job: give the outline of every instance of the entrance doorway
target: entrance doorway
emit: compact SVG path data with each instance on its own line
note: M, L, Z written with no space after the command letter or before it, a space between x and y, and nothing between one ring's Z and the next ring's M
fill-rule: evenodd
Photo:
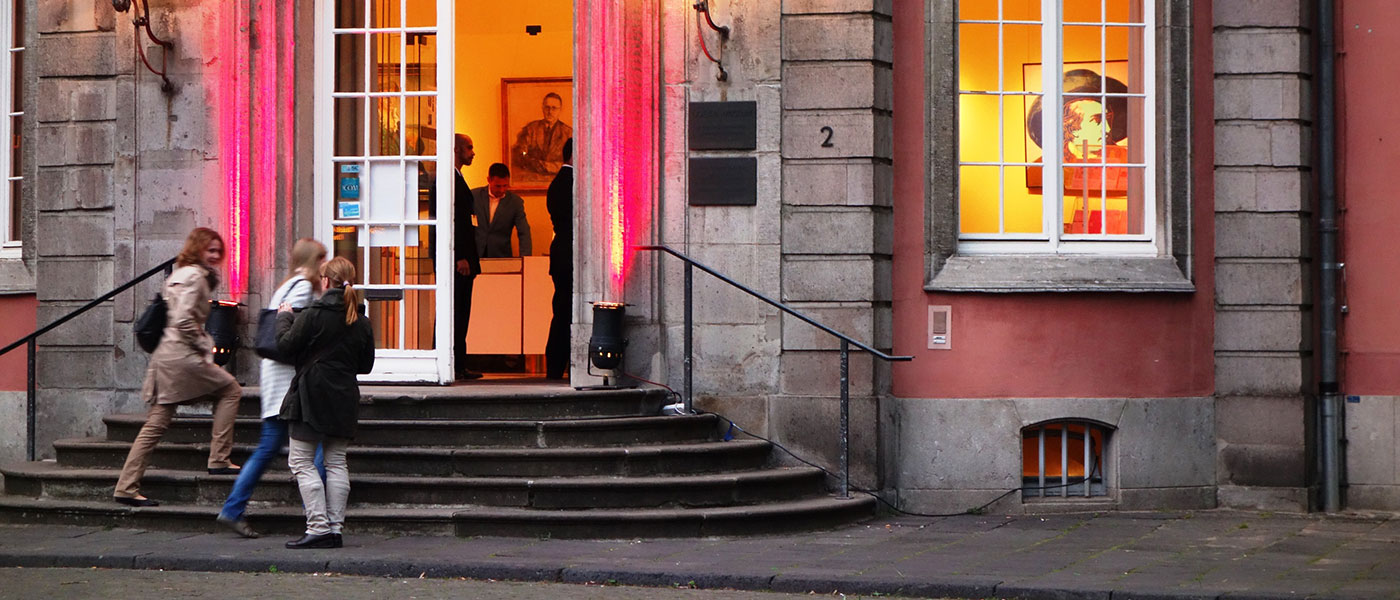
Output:
M573 0L319 0L316 15L316 233L334 252L354 262L368 301L377 350L375 370L366 381L447 383L453 379L453 344L465 343L472 368L521 376L543 374L543 354L552 312L548 255L553 232L544 192L560 166L558 154L573 125ZM493 207L518 204L524 211L516 227L505 227L509 251L497 244L483 255L482 272L475 280L469 331L453 331L453 228L472 225L454 222L454 202L473 202L473 213L495 213ZM476 157L460 171L476 198L454 198L454 135L470 135ZM511 172L509 192L520 200L486 207L488 170L493 163L504 163ZM479 239L490 221L499 236L501 215L476 214Z

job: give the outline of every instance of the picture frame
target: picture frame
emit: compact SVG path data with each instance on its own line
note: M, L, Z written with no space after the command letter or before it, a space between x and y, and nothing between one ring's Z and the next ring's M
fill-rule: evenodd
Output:
M573 125L573 93L571 77L536 77L532 78L501 78L502 160L511 169L511 189L517 191L544 191L557 173L562 162L563 142L572 137ZM550 124L550 111L558 113Z

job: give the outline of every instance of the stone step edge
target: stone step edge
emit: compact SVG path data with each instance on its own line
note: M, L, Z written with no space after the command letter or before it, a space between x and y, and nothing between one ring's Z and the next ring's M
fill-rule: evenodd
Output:
M718 416L706 414L665 416L653 415L591 417L568 417L556 419L385 419L365 418L359 420L359 428L395 428L414 427L448 429L520 429L531 430L541 427L563 430L580 429L655 427L660 424L693 422L697 424L718 421ZM106 415L102 419L104 425L139 426L145 423L147 416L143 413L119 413ZM170 428L208 427L212 417L199 415L183 415L172 418ZM250 427L260 427L262 419L249 416L237 416L235 424Z
M684 508L557 509L533 509L471 505L383 507L353 507L346 510L346 524L351 527L356 519L457 520L523 520L566 522L602 522L610 520L649 521L674 521L679 519L752 517L761 519L810 512L843 511L847 510L864 511L867 506L874 517L875 498L858 495L848 499L826 496L748 505ZM207 516L212 526L221 506L215 505L165 504L157 507L130 507L109 501L38 499L0 495L0 509L63 511L103 514ZM300 507L256 507L250 511L250 518L305 518Z
M629 401L654 398L664 401L671 393L661 388L636 388L612 390L576 390L572 388L563 388L532 392L516 391L505 391L508 385L493 386L435 387L432 391L412 390L404 391L395 386L367 386L361 385L361 403L397 402L415 403L445 401L462 402L487 402L516 401L557 402L586 400ZM242 399L260 399L260 388L256 386L243 386ZM459 389L466 393L455 393Z
M534 477L469 477L413 476L351 473L352 490L356 483L397 486L506 487L523 487L527 489L578 489L594 487L613 488L680 487L720 486L803 479L816 476L821 470L810 467L775 467L755 470L696 474L628 477L622 476ZM40 462L0 468L0 474L18 479L43 479L51 481L81 481L100 482L105 485L114 485L120 472L114 469L99 469L60 467ZM142 481L170 483L233 482L237 475L213 475L191 471L148 469ZM259 482L286 481L289 476L286 472L263 473Z
M711 452L743 452L772 448L768 442L751 439L736 439L728 441L702 440L679 440L675 443L616 446L589 446L545 448L537 447L516 447L420 446L378 446L350 445L348 451L351 456L436 456L494 458L566 459L571 458L617 458L625 456L647 457L665 454L703 454ZM55 449L70 449L129 450L131 442L95 438L69 438L56 440L53 444ZM161 448L208 453L209 442L185 443L161 441ZM258 445L236 443L233 447L235 452L251 453ZM279 452L279 456L285 456L285 452Z

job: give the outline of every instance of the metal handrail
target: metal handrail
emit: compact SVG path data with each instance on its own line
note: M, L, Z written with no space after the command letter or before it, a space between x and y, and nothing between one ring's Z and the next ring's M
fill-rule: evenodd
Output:
M693 270L697 268L732 286L835 337L840 340L840 381L841 393L840 444L841 454L840 461L842 498L849 498L849 355L851 345L887 362L911 361L914 357L886 354L835 330L792 308L726 276L686 255L665 245L642 245L635 248L639 250L664 252L686 262L684 278L685 298L684 317L684 406L687 412L693 412L692 384Z
M169 271L176 259L171 258L131 280L31 333L24 336L0 350L0 356L22 345L27 345L27 438L26 456L29 461L35 460L36 404L36 357L37 337L48 332L127 290L162 271Z

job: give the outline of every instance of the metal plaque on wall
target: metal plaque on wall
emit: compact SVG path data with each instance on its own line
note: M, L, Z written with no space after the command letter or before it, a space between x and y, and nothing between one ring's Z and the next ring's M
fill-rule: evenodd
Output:
M719 205L742 206L756 206L757 159L753 157L737 157L711 158L691 157L689 161L689 204L693 206Z
M689 104L689 120L688 141L690 150L752 150L756 148L756 101L736 101L734 102L693 102Z

